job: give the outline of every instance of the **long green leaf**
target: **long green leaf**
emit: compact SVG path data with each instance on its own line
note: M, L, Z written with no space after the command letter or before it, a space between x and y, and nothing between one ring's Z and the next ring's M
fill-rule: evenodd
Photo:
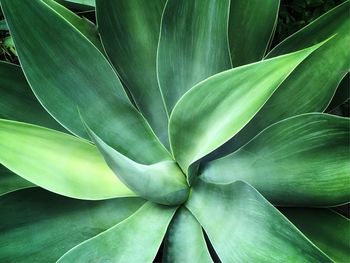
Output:
M166 205L174 205L183 203L187 198L189 194L189 188L187 185L185 177L175 162L171 160L168 160L147 165L141 164L134 161L121 154L115 150L98 137L93 131L89 130L89 133L91 137L104 157L108 165L115 173L129 188L142 197L153 202Z
M204 167L202 176L204 180L217 183L230 183L241 179L251 184L271 202L277 205L300 206L330 206L350 202L350 154L349 150L350 138L350 119L319 113L313 113L296 116L282 121L270 126L247 144L234 153L210 162Z
M229 0L195 0L191 1L185 0L168 0L163 15L158 51L158 66L157 66L159 81L164 97L165 103L170 114L175 104L183 94L198 82L212 75L227 69L231 67L227 34L228 26Z
M334 260L337 262L349 262L350 258L350 243L349 239L350 235L350 220L331 210L327 209L299 208L281 208L280 211L294 224L316 245Z
M0 163L0 196L17 190L26 188L35 187L35 185L34 185L28 181L18 176L10 171L2 165Z
M48 192L38 188L17 191L4 196L0 198L0 207L1 211L0 224L0 262L54 262L58 259L71 248L88 239L101 233L129 216L133 213L143 204L144 200L137 198L126 198L114 200L102 201L83 201L66 198Z
M193 216L185 207L181 207L177 212L172 220L168 229L164 244L163 257L163 262L177 262L208 263L213 262L209 253L203 234L201 226L198 222Z
M103 48L100 40L98 34L96 26L88 20L80 17L68 9L53 0L41 0L62 16L78 30L87 38L102 52L103 52Z
M113 173L108 167L101 156L96 147L85 141L69 135L41 127L19 122L4 120L0 120L0 163L27 180L48 190L67 196L82 199L101 199L117 197L135 196Z
M122 0L118 1L110 0L98 0L96 3L96 8L99 30L105 48L113 64L116 68L121 78L129 89L137 105L164 144L168 144L168 118L160 89L157 82L156 65L156 57L160 26L162 12L166 1L162 0L145 1L143 0Z
M169 127L172 150L176 159L184 171L187 171L190 165L196 161L217 148L231 138L245 126L249 121L264 104L285 79L295 68L301 62L321 45L317 45L310 48L273 59L251 64L226 71L215 75L198 84L185 94L175 107L170 119L170 123Z
M68 251L57 263L72 262L111 262L115 263L134 262L152 262L158 250L166 231L168 225L177 208L157 205L149 202L144 205L135 213L125 220L97 236L92 238Z
M261 60L264 56L277 21L277 17L280 1L272 0L265 0L262 4L261 0L235 0L230 3L229 29L228 33L232 63L234 67L254 62Z
M64 131L64 128L55 121L44 109L38 101L31 90L19 66L5 62L0 61L0 118L21 121L39 125L58 130Z
M224 262L330 262L332 261L307 239L283 216L252 187L240 181L233 183L224 185L208 184L198 180L196 185L193 187L191 195L186 206L198 220L203 227L220 259Z
M17 49L20 61L29 83L39 99L47 110L63 125L76 134L88 138L83 124L80 119L79 111L84 117L89 126L102 138L122 153L141 162L146 162L162 160L170 158L166 150L160 143L143 117L131 104L114 70L100 51L70 23L42 1L38 0L1 0L3 12L6 18ZM145 149L147 149L147 153L140 155Z
M337 107L344 103L350 99L350 73L348 73L342 80L338 86L336 91L330 103L325 111L328 112L332 111L333 110Z
M332 98L339 83L349 70L350 66L350 51L349 47L350 39L350 22L348 12L350 6L350 2L348 1L328 12L284 41L276 47L268 54L267 58L271 58L279 55L298 50L322 41L330 37L333 37L298 66L288 78L283 82L279 88L264 106L243 130L238 134L230 144L226 145L226 149L222 149L222 155L230 153L247 142L262 130L272 124L283 119L297 115L310 112L321 112L325 110Z

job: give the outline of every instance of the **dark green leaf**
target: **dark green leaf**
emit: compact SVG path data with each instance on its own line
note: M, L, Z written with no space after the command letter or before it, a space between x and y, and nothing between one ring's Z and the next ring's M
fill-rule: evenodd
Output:
M54 262L66 252L73 247L86 240L101 233L126 218L133 213L142 205L144 201L138 198L127 198L104 201L84 201L71 199L62 197L37 188L32 188L14 192L1 197L0 202L1 215L0 220L0 262Z
M162 12L165 4L165 0L154 0L150 1L138 0L122 0L118 1L110 0L98 0L96 3L96 8L99 30L103 43L108 55L120 76L130 91L138 107L153 128L163 143L168 145L168 118L160 89L157 82L156 65L156 57Z
M38 101L29 86L19 66L5 62L0 61L0 118L21 121L39 125L58 130L64 131L64 128L60 125L49 115Z
M144 205L130 217L99 235L92 238L68 251L57 263L86 262L111 262L115 263L136 262L152 262L158 250L164 236L169 223L177 208L158 205L148 202Z
M71 131L83 137L89 138L80 119L79 110L90 127L102 138L125 155L144 163L162 160L170 158L166 150L160 143L143 117L131 104L114 70L100 51L69 22L40 0L1 0L3 12L6 18L18 52L20 61L30 85L45 108L61 123ZM147 153L140 155L145 149L147 149Z
M158 64L157 66L159 81L164 97L165 103L170 114L175 104L184 93L197 83L212 75L227 69L231 67L227 34L228 26L229 0L195 0L191 1L185 0L168 0L163 14L161 32L158 51Z
M277 21L277 17L280 1L272 0L265 0L262 4L261 0L234 0L236 1L231 1L230 6L229 29L228 33L232 63L234 67L254 62L261 60L264 56Z
M28 181L13 173L2 165L0 163L0 196L17 190L26 188L35 187L35 185L34 185Z
M280 208L281 212L294 224L316 245L334 260L337 262L349 262L350 258L350 244L349 240L350 234L350 223L348 219L333 211L328 209L298 208Z

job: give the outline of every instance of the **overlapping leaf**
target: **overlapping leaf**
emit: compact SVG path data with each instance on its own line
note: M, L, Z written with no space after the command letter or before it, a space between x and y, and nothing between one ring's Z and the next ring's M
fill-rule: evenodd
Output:
M158 50L158 66L157 66L159 81L169 114L180 97L194 85L200 81L212 75L227 69L231 67L227 35L229 0L214 1L210 0L195 0L191 1L183 0L168 0L163 14L161 32Z
M350 232L350 220L331 210L327 209L299 208L280 208L281 212L294 224L316 245L334 260L337 262L347 262L350 257L350 244L349 240Z
M310 242L284 217L255 190L250 186L240 181L233 183L224 185L208 184L203 182L199 179L193 188L192 193L186 205L203 227L220 259L225 262L332 262L329 258Z
M48 192L38 188L17 191L1 197L0 202L1 211L0 224L0 262L54 262L60 258L63 254L73 247L86 240L106 230L129 216L137 210L145 201L138 198L126 198L114 200L102 201L84 201L65 198Z
M168 145L168 118L160 89L157 82L156 61L156 57L162 12L166 1L162 0L145 1L143 0L124 0L120 1L106 0L98 0L96 3L96 8L99 30L105 48L111 61L117 70L119 75L130 91L137 105L163 143Z
M34 185L28 181L18 176L10 171L2 165L0 163L0 196L17 190L27 188L33 187L36 185Z
M160 143L143 117L132 105L128 99L118 78L110 64L99 50L67 20L43 2L39 0L1 0L2 8L18 51L20 61L30 85L45 108L63 125L76 134L88 138L79 115L78 109L90 127L101 137L123 154L143 163L153 162L170 158L164 147ZM31 21L30 27L26 21Z
M191 213L184 207L181 207L177 212L172 220L168 229L164 244L163 257L163 262L179 262L208 263L213 262L209 253L204 237L201 226Z
M72 262L112 262L116 263L133 262L152 262L158 250L166 231L168 225L172 217L176 210L176 208L157 205L150 202L148 202L131 216L125 220L97 236L92 238L68 251L57 263Z
M228 144L220 150L220 155L223 156L242 146L262 130L272 124L283 119L300 114L311 112L321 112L325 110L332 98L339 83L349 70L350 66L350 51L349 47L350 39L350 22L348 12L350 5L350 1L347 1L333 9L285 40L273 49L267 56L268 59L283 54L299 50L332 37L331 39L301 63L285 81L264 106L242 131Z
M0 118L21 121L39 125L58 130L64 131L63 127L56 122L44 109L35 97L26 80L19 66L5 62L0 62L0 87L1 91L0 108Z
M204 167L202 176L204 180L217 183L229 183L239 180L244 180L252 185L274 204L280 205L315 206L330 206L350 202L350 154L349 150L350 138L350 119L319 113L314 113L293 117L272 125L236 152L219 159L210 162Z
M265 0L262 5L261 0L235 0L230 2L230 7L229 26L228 33L232 63L234 67L258 61L262 59L265 54L277 22L277 17L280 1L272 0Z
M183 203L187 199L189 192L185 177L177 165L173 160L167 160L148 165L138 163L124 156L115 150L98 137L94 132L89 129L89 134L103 155L108 165L115 173L129 188L142 197L154 202L166 205L175 205Z
M191 164L217 148L231 138L242 129L270 97L279 86L294 69L300 63L321 45L317 45L310 48L273 59L251 64L226 71L213 76L200 83L191 89L177 104L170 118L170 123L169 127L172 150L176 159L186 173Z
M51 191L67 196L82 199L103 199L116 197L135 196L135 194L124 185L113 173L106 164L96 147L85 141L69 135L37 126L8 120L0 120L0 163L22 177L33 183Z

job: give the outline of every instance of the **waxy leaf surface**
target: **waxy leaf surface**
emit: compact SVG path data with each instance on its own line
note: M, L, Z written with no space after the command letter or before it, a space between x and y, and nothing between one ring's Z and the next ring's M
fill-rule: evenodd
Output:
M271 202L277 205L300 206L331 206L345 203L350 201L350 154L349 150L350 138L350 119L319 113L313 113L296 116L282 121L270 126L244 146L235 152L222 158L210 162L203 167L202 178L206 181L218 183L230 183L241 179L251 184Z
M41 127L19 122L4 120L0 120L0 163L25 179L39 186L56 193L67 196L82 199L103 199L117 197L135 196L135 194L124 185L113 173L109 168L95 146L84 140L76 138L76 137Z
M1 0L2 8L15 43L23 70L33 90L45 108L67 129L80 136L88 138L80 117L80 113L90 127L102 138L119 151L130 157L139 157L138 161L143 162L168 159L169 155L166 150L161 144L142 115L131 104L114 70L102 53L66 19L40 0ZM147 153L140 155L145 149ZM27 21L31 21L30 26Z
M166 237L164 242L163 259L164 262L182 262L205 263L209 263L213 262L209 253L204 236L202 230L201 226L196 219L185 207L181 207L176 213L169 226Z
M119 75L130 91L137 105L163 143L168 145L168 118L160 89L158 85L156 67L156 57L160 28L161 16L166 0L154 0L150 1L138 0L123 0L119 1L109 0L98 0L96 3L96 8L99 30L105 48L111 61L115 67Z
M280 212L264 199L255 189L243 182L239 181L234 183L222 185L204 183L203 181L198 180L192 191L191 195L186 206L198 220L203 227L209 238L214 248L222 262L332 262L331 260L299 232L297 228L290 223Z
M84 201L67 198L57 195L38 188L20 190L6 195L0 198L0 207L1 211L0 224L0 262L54 262L70 249L82 242L106 230L129 216L137 210L145 201L138 198L127 198L99 201Z
M68 251L57 263L72 262L111 262L115 263L134 262L152 262L158 250L164 236L169 223L177 208L172 207L162 206L147 202L141 208L128 218L99 235L92 238Z

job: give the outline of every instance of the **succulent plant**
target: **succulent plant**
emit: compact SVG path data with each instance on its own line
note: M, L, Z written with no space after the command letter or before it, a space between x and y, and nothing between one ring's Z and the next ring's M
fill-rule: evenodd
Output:
M97 26L53 0L1 0L1 5L21 66L0 61L0 161L2 165L0 181L0 262L150 262L154 260L162 244L162 259L166 262L326 262L349 260L349 220L327 208L349 202L350 183L349 142L349 119L323 113L331 101L339 83L349 70L350 53L348 45L350 40L349 0L339 5L280 43L270 51L269 45L276 25L279 0L235 0L96 0Z

